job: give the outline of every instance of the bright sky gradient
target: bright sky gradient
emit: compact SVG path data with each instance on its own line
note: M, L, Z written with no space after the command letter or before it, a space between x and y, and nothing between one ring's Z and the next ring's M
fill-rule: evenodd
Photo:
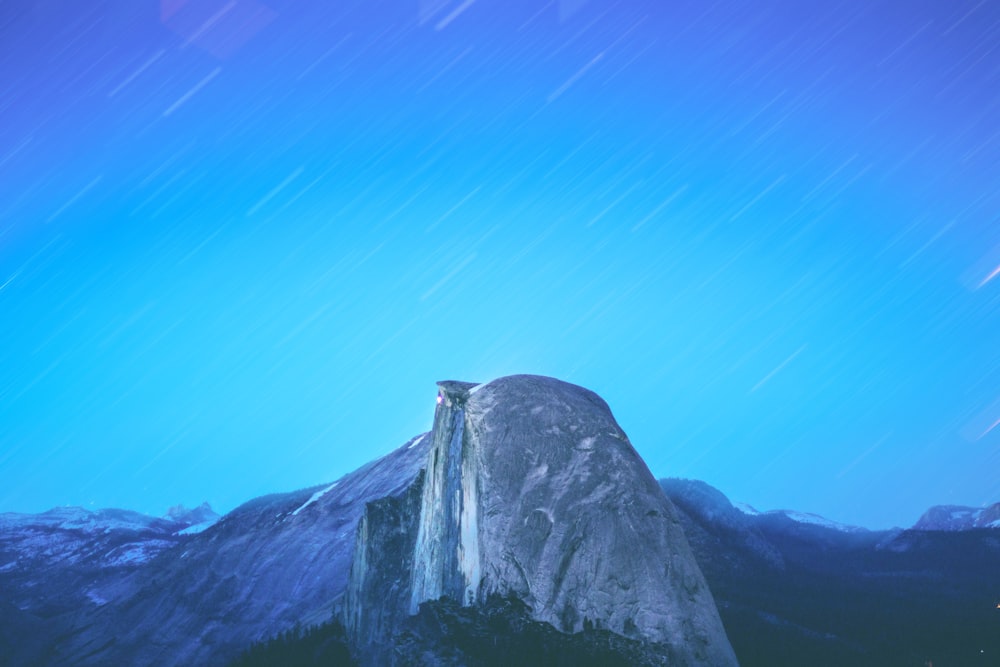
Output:
M1000 489L1000 3L979 0L862 2L647 0L367 0L312 2L285 0L36 0L0 3L0 511L41 511L56 505L115 506L162 514L170 504L208 501L223 512L252 497L330 481L431 427L437 379L480 381L521 371L556 376L601 393L656 476L697 477L760 509L792 508L871 527L909 525L931 504L997 502Z

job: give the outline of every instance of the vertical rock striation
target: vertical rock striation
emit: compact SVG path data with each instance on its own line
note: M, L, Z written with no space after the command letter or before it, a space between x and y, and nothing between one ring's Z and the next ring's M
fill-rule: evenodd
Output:
M391 599L391 608L415 613L421 603L445 596L468 606L496 595L514 595L529 605L533 617L568 633L591 627L606 629L625 636L665 644L673 665L737 665L711 595L682 532L676 512L600 397L585 389L550 378L512 375L483 385L457 382L439 382L439 397L418 510L383 516L385 512L372 503L359 529L347 623L355 643L372 647L391 638L393 621L382 616L373 620L365 609ZM388 534L396 536L392 548L377 548ZM401 504L416 508L414 489ZM392 662L381 652L375 662Z
M409 614L412 564L416 548L415 517L419 516L421 498L424 486L424 474L422 471L403 495L384 498L368 503L358 523L354 553L343 604L343 618L346 629L358 646L365 646L369 658L383 664L389 662L388 655L389 641L399 619Z
M410 613L416 613L420 602L437 599L443 595L467 604L475 602L480 579L479 556L477 483L472 440L465 437L465 405L474 384L458 382L441 382L432 433L433 439L427 462L427 480L423 492L414 561L420 565L413 571Z

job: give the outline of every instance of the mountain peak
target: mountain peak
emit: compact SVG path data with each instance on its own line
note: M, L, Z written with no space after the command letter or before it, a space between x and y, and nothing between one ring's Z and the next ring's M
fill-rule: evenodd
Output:
M766 516L776 516L786 518L798 524L810 525L846 533L855 533L870 532L865 528L841 523L814 513L808 512L784 509L779 509L762 513Z
M938 531L957 531L981 528L1000 528L1000 502L989 506L976 508L972 507L951 505L944 505L931 507L921 516L913 527L914 530Z
M370 645L390 645L398 620L417 611L422 603L447 597L469 607L497 595L512 595L526 602L534 617L572 634L590 626L666 645L675 664L736 664L712 598L677 521L676 512L604 402L590 390L549 377L517 374L481 384L442 381L424 474L400 500L370 505L360 523L344 615L350 634Z
M451 397L462 400L467 399L471 391L477 387L482 386L478 383L450 380L443 380L436 383L440 391L443 396Z
M208 502L204 502L194 508L190 509L181 504L176 505L169 508L163 518L180 523L190 525L200 524L217 521L221 516L211 508Z

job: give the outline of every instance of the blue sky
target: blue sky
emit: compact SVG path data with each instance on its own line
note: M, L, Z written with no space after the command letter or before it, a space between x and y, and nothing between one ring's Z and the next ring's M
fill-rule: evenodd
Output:
M990 2L694 2L431 0L307 3L273 0L71 1L0 4L0 511L40 511L56 505L121 506L159 514L172 504L207 501L224 511L253 496L331 481L431 426L437 379L481 380L521 372L554 375L603 395L655 475L700 478L761 509L793 508L873 527L910 524L931 504L1000 502L1000 49L1000 8Z

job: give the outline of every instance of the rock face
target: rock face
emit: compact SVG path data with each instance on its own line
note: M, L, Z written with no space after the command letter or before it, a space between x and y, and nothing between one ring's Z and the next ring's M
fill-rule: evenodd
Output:
M409 631L411 648L435 635L417 621L427 617L425 601L448 597L475 616L491 599L516 597L529 605L531 618L570 632L590 627L591 639L609 631L635 639L644 653L670 664L735 664L711 598L678 527L673 510L601 400L589 391L550 379L520 376L484 384L442 383L433 430L332 484L254 499L218 520L206 506L192 511L177 508L161 520L115 509L95 513L71 508L34 516L0 515L0 663L16 665L224 665L252 643L294 628L329 621L336 609L369 665L406 661L394 648Z
M1000 528L1000 502L984 508L976 508L960 506L936 506L929 509L924 513L913 527L914 530L940 531L961 531L982 528Z
M466 604L476 602L481 577L478 523L478 479L476 461L476 440L465 435L466 421L465 404L475 384L458 382L441 382L433 431L433 441L427 462L428 476L422 494L414 559L416 566L412 574L410 613L416 613L420 602L437 599L444 595Z
M0 657L0 664L38 664L37 655L53 642L43 635L57 636L64 628L60 620L86 608L100 609L112 599L109 593L121 579L133 576L161 554L185 542L184 533L192 524L183 518L157 518L129 511L109 509L93 511L77 507L61 507L36 515L0 513Z
M345 626L358 645L376 646L392 633L392 619L369 620L365 610L389 596L412 613L424 602L445 596L468 606L495 596L515 596L529 605L533 617L568 633L592 627L665 645L676 665L733 665L737 664L710 593L682 532L675 510L614 419L606 403L591 391L553 379L534 376L509 376L484 385L442 381L417 515L408 518L370 505L362 522L345 605ZM365 541L374 538L393 545L375 566ZM386 664L391 656L375 652L369 664Z
M731 642L744 667L787 665L877 667L912 665L972 665L990 662L985 656L1000 656L1000 598L995 596L1000 589L1000 533L996 529L848 531L822 524L797 522L782 512L747 514L734 508L722 493L701 481L663 479L660 484L677 509L687 538L712 589Z
M702 561L703 554L712 554L714 561L724 561L723 569L736 576L751 576L752 571L747 565L748 560L754 567L765 566L780 571L786 568L781 552L766 540L758 527L765 515L760 513L750 514L735 507L723 493L702 481L681 479L660 479L659 484L680 514L685 535L706 577L710 577ZM718 593L713 584L713 591L719 604ZM704 526L710 526L713 530L705 531Z
M370 651L387 648L386 641L397 626L398 619L408 614L410 602L409 582L416 542L415 517L419 514L424 475L422 470L406 492L400 496L384 498L368 503L358 525L354 551L344 605L346 627L351 628L355 645L373 647Z
M206 528L218 521L222 517L211 509L208 503L204 503L193 509L189 509L179 505L169 508L166 514L166 518L175 521L186 523L189 527L194 526L204 526Z
M392 452L333 483L299 491L256 498L235 509L212 526L196 534L176 533L175 544L139 567L124 569L121 575L107 577L92 584L73 586L76 597L91 596L58 613L38 615L48 631L41 641L44 652L13 661L15 665L226 665L254 641L264 640L300 625L304 627L330 620L345 591L358 523L372 503L388 503L411 487L423 466L430 440L420 435ZM0 593L6 574L0 571ZM7 622L0 606L0 624Z

